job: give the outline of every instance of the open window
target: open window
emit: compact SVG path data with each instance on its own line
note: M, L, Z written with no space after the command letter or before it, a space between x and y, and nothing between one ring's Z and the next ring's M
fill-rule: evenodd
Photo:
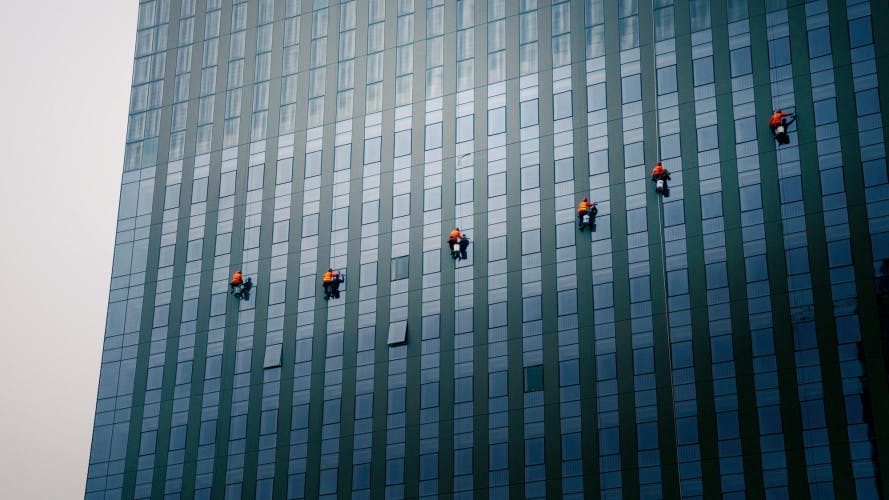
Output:
M282 348L282 344L273 344L266 347L266 348L263 366L264 369L279 367L281 366Z
M407 321L398 321L390 324L390 327L387 342L389 346L393 346L406 343L407 333Z
M392 259L391 273L391 277L392 281L408 278L409 274L409 256L400 256Z
M543 390L543 365L536 365L532 366L524 367L524 392L534 392Z

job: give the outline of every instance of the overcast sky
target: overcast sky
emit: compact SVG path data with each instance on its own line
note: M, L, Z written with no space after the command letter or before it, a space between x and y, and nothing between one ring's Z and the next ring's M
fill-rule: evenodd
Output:
M0 0L0 186L2 193L0 220L0 264L4 280L0 290L0 447L0 498L83 498L107 301L127 115L138 0Z

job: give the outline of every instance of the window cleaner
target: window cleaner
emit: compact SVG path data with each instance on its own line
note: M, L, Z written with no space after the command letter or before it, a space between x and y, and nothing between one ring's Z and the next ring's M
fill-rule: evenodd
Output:
M344 281L339 272L335 272L332 268L328 268L327 272L323 275L323 288L325 293L324 298L326 300L333 298L337 299L340 298L339 285Z
M779 145L790 145L790 139L788 131L788 127L796 120L796 115L793 113L783 113L781 109L777 109L771 116L769 121L769 125L775 139ZM785 118L792 117L789 121Z
M455 227L450 233L447 241L449 250L451 251L451 257L456 260L460 258L460 245L459 243L463 236L458 227Z
M656 193L666 196L668 191L667 181L671 179L668 171L662 166L662 162L658 161L652 171L651 180L656 183Z
M466 234L462 234L458 242L459 254L459 260L466 260L468 257L467 251L470 240Z
M252 288L253 284L252 279L248 276L241 286L239 290L234 293L234 297L245 300L249 300L249 293Z
M235 298L240 299L249 300L249 293L253 285L251 277L247 277L245 282L241 269L237 269L232 276L230 283L230 292Z
M243 284L243 278L242 271L238 268L232 276L230 283L230 293L234 294L237 291L239 291Z
M578 224L578 229L582 232L588 225L592 231L593 222L598 210L597 211L596 203L590 203L586 197L578 204L577 210Z

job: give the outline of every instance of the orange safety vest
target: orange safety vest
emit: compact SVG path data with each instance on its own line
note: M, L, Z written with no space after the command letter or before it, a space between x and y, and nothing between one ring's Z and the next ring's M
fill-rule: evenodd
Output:
M791 116L791 114L787 113L775 112L771 117L769 122L770 126L776 126L781 124L783 117Z
M235 274L234 272L231 282L233 284L238 285L242 283L242 274L238 272L236 272Z
M331 283L334 277L339 275L333 272L329 271L324 274L323 281L325 283Z
M455 229L450 232L450 235L449 240L458 240L460 239L462 235L461 235L460 231Z
M578 213L585 212L587 212L589 208L592 204L588 202L582 201L578 204L577 211Z
M666 169L664 167L660 166L656 166L652 171L652 176L654 177L658 177L666 173Z

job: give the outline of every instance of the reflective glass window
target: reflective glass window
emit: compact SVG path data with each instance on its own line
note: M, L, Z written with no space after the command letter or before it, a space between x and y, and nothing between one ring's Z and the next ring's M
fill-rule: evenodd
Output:
M573 163L571 158L565 158L567 159L555 160L555 182L562 182L566 181L573 180Z
M809 58L819 57L825 55L830 54L831 50L830 39L830 33L828 27L821 28L808 31L809 53Z
M456 123L456 140L458 143L472 140L474 136L474 115L469 115L467 116L458 117Z
M488 175L488 196L493 197L506 194L506 172L502 172L497 174Z
M523 168L521 171L521 188L522 190L535 188L539 187L539 166L534 166Z
M746 276L748 282L752 282L761 281L767 279L768 273L765 255L759 255L755 256L752 256L746 259Z
M395 142L394 155L397 157L406 155L411 153L411 130L403 130L395 133Z
M535 366L524 367L524 392L530 392L543 390L543 365L535 365Z
M393 217L397 217L404 216L408 215L410 210L410 194L404 194L393 197Z
M504 259L506 258L506 236L491 238L488 241L488 257L489 261L494 261Z
M391 274L391 278L393 281L403 279L408 277L409 267L409 256L400 256L392 259Z
M752 73L752 62L749 47L743 47L732 51L731 51L730 55L731 71L733 76L737 76Z
M696 86L713 83L714 79L713 66L713 61L712 57L701 57L703 58L694 59L693 65L694 69L694 85Z
M603 109L606 107L606 97L605 82L593 85L587 87L587 98L588 102L587 105L589 110L592 111Z
M540 251L540 247L539 230L531 230L522 232L522 253L523 255Z
M871 23L871 16L865 16L848 22L849 28L850 44L852 48L858 47L872 43L873 39Z
M826 99L814 102L815 124L818 125L832 123L837 121L837 112L835 99Z
M536 125L538 122L538 110L539 102L537 98L532 100L521 102L521 107L520 111L521 119L521 127L526 127Z
M790 51L789 38L786 37L775 40L769 42L769 48L771 67L776 67L790 64L791 60L790 55Z
M489 397L498 397L507 395L508 387L507 371L493 372L489 376Z
M671 65L657 69L657 90L659 95L675 92L677 91L676 65Z
M491 135L505 132L506 120L506 108L504 107L493 109L488 111L488 134Z
M710 193L712 194L701 195L701 200L702 218L706 219L709 218L722 216L722 197L720 193Z
M627 77L622 78L622 102L625 104L641 100L641 82L640 75L632 75Z
M741 202L741 208L743 211L762 208L762 200L760 194L759 185L755 185L753 186L748 186L740 188Z
M571 90L554 95L553 99L554 119L557 120L572 116L572 105L571 101L572 95Z

